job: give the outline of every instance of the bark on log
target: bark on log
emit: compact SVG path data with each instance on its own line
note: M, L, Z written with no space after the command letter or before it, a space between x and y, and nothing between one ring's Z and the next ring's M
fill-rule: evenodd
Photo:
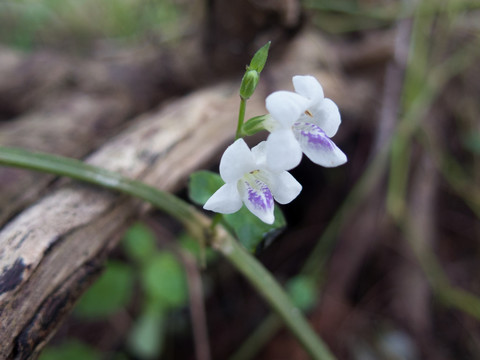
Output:
M0 341L1 345L0 358L28 358L57 324L62 315L88 283L88 277L97 270L99 264L125 224L141 210L137 201L89 186L72 183L62 187L48 195L14 219L0 234L0 270ZM230 138L234 127L235 118L224 114L234 114L237 106L237 97L233 86L225 86L200 92L175 103L156 114L140 119L137 125L104 146L87 161L120 172L129 177L141 179L162 189L174 191L190 172L212 157L219 147ZM251 104L258 110L263 105L258 101Z
M26 359L35 357L79 296L95 276L109 251L116 243L123 227L134 217L149 208L135 200L87 185L69 183L54 190L17 216L0 231L0 359ZM119 172L131 178L139 179L167 191L174 191L184 184L188 174L218 157L218 152L233 136L238 105L237 82L200 91L173 103L158 112L141 117L129 128L88 158L88 162ZM248 103L247 117L265 113L264 99L267 92L279 89L292 89L291 76L300 73L309 73L318 77L326 90L327 96L332 98L347 112L362 108L370 99L370 93L363 82L358 85L344 82L339 73L322 71L321 64L327 61L322 54L332 54L326 44L319 44L316 35L306 34L292 45L282 62L265 72L263 86ZM363 90L355 92L355 88Z

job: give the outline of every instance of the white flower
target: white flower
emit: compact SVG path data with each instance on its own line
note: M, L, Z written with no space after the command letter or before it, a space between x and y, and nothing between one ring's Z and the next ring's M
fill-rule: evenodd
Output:
M301 162L302 152L315 163L327 167L334 167L344 164L347 160L346 155L329 139L335 135L341 122L340 114L337 105L331 100L324 97L323 89L317 80L311 76L293 76L293 84L296 92L281 91L275 92L268 96L266 100L266 107L270 114L265 126L271 133L267 139L266 152L268 165L272 168L289 170Z
M204 209L226 214L237 212L244 203L248 209L265 223L270 224L274 223L274 199L281 204L289 203L300 193L302 186L285 170L271 171L266 164L265 143L264 141L250 150L243 139L238 139L226 149L221 159L220 166L220 174L225 184L213 194L205 204Z

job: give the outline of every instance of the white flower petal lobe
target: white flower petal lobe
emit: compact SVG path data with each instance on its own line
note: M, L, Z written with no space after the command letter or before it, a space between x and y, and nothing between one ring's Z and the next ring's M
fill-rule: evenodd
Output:
M219 213L228 214L233 213L239 210L242 206L242 201L236 183L228 183L224 185L213 194L208 200L203 207L204 209L213 211Z

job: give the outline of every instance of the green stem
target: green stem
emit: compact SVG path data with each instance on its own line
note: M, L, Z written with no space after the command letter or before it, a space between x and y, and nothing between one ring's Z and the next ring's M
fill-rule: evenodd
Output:
M308 352L312 359L325 360L331 360L335 359L325 345L321 342L316 334L303 316L301 310L294 306L289 298L270 273L266 271L262 264L230 237L226 236L221 241L212 243L212 246L221 252L235 267L240 272L247 278L257 291L264 298L283 320L289 329L295 334L302 334L296 337Z
M98 167L86 164L79 160L48 154L31 152L27 150L15 148L0 147L0 165L10 166L49 173L64 176L81 181L98 185L105 188L113 190L139 198L148 202L177 219L191 232L195 234L195 236L202 235L205 224L205 220L201 214L197 212L194 207L184 202L177 197L169 193L160 191L141 182L129 179L117 173Z
M97 185L145 200L181 222L192 235L200 241L209 242L222 253L239 272L243 274L285 322L288 327L314 359L329 360L334 358L306 321L300 311L294 307L286 294L269 272L230 235L218 225L213 233L210 228L211 221L192 206L173 195L159 190L138 181L128 179L117 173L87 164L77 160L41 153L35 153L21 149L0 147L0 165L9 166L39 171L68 177Z
M240 139L238 138L242 137L242 127L244 122L246 107L246 99L245 99L242 97L240 97L240 104L238 121L237 126L236 134L235 139Z
M251 333L247 339L237 351L233 355L229 357L229 360L240 360L253 359L263 347L266 343L270 341L277 332L282 329L283 323L280 317L275 313L270 313L255 330Z

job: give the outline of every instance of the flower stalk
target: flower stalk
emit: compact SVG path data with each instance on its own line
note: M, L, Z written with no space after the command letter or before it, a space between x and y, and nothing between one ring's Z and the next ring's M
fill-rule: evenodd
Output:
M244 136L243 135L242 129L245 117L246 107L246 99L242 97L240 97L240 101L239 112L237 127L235 138L236 140Z

